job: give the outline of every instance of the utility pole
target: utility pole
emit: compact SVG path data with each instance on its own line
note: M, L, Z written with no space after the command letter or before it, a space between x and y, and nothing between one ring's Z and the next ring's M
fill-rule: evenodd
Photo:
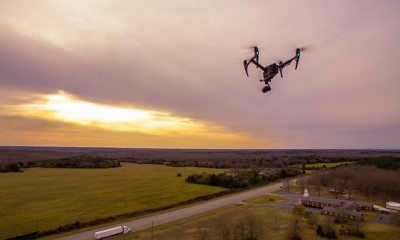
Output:
M38 240L39 236L39 220L37 220L37 226L36 237Z
M154 227L153 222L152 220L152 224L151 235L151 240L153 240L153 225Z

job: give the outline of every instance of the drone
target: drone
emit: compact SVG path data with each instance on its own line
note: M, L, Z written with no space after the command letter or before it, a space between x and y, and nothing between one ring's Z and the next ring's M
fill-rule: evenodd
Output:
M249 76L248 71L248 67L252 62L258 68L260 68L263 72L263 79L260 80L260 82L264 82L266 85L262 90L263 94L271 90L269 83L278 73L278 71L283 79L283 74L282 70L289 65L295 60L296 62L295 69L297 69L300 58L301 52L305 50L305 48L297 48L295 52L295 56L288 60L284 62L280 61L278 64L276 63L271 64L265 67L260 64L259 63L259 51L258 47L254 47L254 56L249 60L244 60L244 65L245 71L247 76Z

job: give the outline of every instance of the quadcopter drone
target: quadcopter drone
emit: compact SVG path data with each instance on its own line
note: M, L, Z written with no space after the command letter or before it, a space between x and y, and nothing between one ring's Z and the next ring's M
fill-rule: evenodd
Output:
M306 49L304 48L297 48L294 57L284 62L280 61L279 64L275 63L269 65L265 67L260 64L259 65L258 59L259 61L259 51L258 47L254 47L254 51L255 55L249 60L244 60L244 66L246 73L247 76L249 76L248 71L248 67L252 62L258 68L260 68L263 72L263 79L260 80L260 82L264 82L266 85L262 90L263 94L271 90L269 83L274 78L278 71L283 79L283 75L282 71L286 66L290 65L293 60L297 61L296 62L295 69L297 69L300 57L300 53Z

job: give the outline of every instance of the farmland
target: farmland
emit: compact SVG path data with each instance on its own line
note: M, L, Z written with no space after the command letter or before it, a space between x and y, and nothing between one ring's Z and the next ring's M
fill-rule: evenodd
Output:
M316 169L321 168L325 166L327 168L331 168L343 165L346 165L356 163L352 161L346 161L344 162L338 162L322 163L318 163L306 164L305 167L307 169Z
M85 222L99 218L103 218L148 209L171 205L180 202L199 196L223 191L223 188L194 184L185 183L185 177L190 174L206 171L212 173L219 173L225 171L221 169L207 169L190 167L174 168L161 165L150 165L144 164L122 163L122 168L94 169L72 169L32 168L26 169L21 173L5 173L0 175L0 233L0 239L24 234L38 230L42 231L77 222ZM177 177L179 172L182 177Z
M260 196L250 199L246 200L245 202L251 203L262 204L274 204L278 203L283 202L286 200L278 196L272 195L262 195L264 196Z
M188 176L198 174L204 176L222 173L229 168L237 169L246 168L242 171L254 171L254 169L264 169L263 174L276 172L300 169L302 165L306 168L322 168L324 164L329 172L337 170L343 171L356 166L367 158L371 158L390 154L399 155L398 151L393 152L321 150L316 151L306 150L273 150L269 151L253 150L222 150L122 149L45 148L45 151L33 148L0 148L0 162L4 166L11 164L17 165L23 169L19 172L0 173L0 239L16 236L37 231L44 232L69 224L84 227L118 221L139 216L135 213L146 214L164 207L168 207L197 197L224 191L226 188L188 183L184 182ZM81 160L82 156L93 158L107 158L121 165L121 167L105 168L68 168L57 168L58 166L67 167L63 164L57 164L51 168L38 168L52 162L60 163L57 159L74 158ZM255 204L277 203L283 200L269 195L248 200L249 207L234 206L231 210L222 209L222 216L235 216L242 216L245 210L262 218L264 213L271 216L275 210L270 209L262 211ZM174 236L179 222L157 227L155 234L160 230L159 236ZM196 225L190 225L184 220L183 228L191 229L186 236L192 236L200 228ZM284 220L284 226L292 224L293 215L284 212L279 217ZM318 180L309 182L320 188L322 183L329 187L338 181L330 183ZM302 228L314 235L315 229L309 228L303 221ZM329 176L316 170L313 175L317 176ZM284 239L286 235L276 232L277 239ZM333 168L344 164L351 164L345 168ZM348 178L338 176L331 178L342 180ZM357 181L353 180L353 195ZM140 239L146 239L146 229ZM270 226L269 219L261 222ZM384 231L378 231L375 235L385 234ZM286 227L277 228L287 232ZM373 173L381 173L374 168ZM383 192L383 196L387 196L388 192ZM398 159L391 158L392 163ZM380 228L374 225L371 229ZM199 227L203 223L199 220ZM210 222L210 218L204 217Z

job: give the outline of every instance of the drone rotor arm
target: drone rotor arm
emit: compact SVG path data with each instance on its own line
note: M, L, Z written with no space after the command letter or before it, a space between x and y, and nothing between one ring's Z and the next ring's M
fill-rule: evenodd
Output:
M281 77L282 79L283 77L283 73L282 72L283 66L281 65L283 65L282 61L280 61L278 67Z
M244 63L243 61L245 70L247 76L249 76L248 71L248 67L250 63L250 61L244 60Z
M296 60L296 64L295 68L296 70L299 62L299 61L301 53L301 51L303 51L306 49L304 48L297 48L296 51L296 57L295 55Z
M259 62L254 59L256 58L253 58L249 60L249 64L251 62L252 63L257 66L257 67L261 69L265 72L268 70L265 68L265 67L258 63Z
M300 57L300 56L299 54L296 58L296 62L295 69L297 69Z
M256 65L258 69L258 65L259 57L257 54L255 57L256 60L254 60L258 63Z

